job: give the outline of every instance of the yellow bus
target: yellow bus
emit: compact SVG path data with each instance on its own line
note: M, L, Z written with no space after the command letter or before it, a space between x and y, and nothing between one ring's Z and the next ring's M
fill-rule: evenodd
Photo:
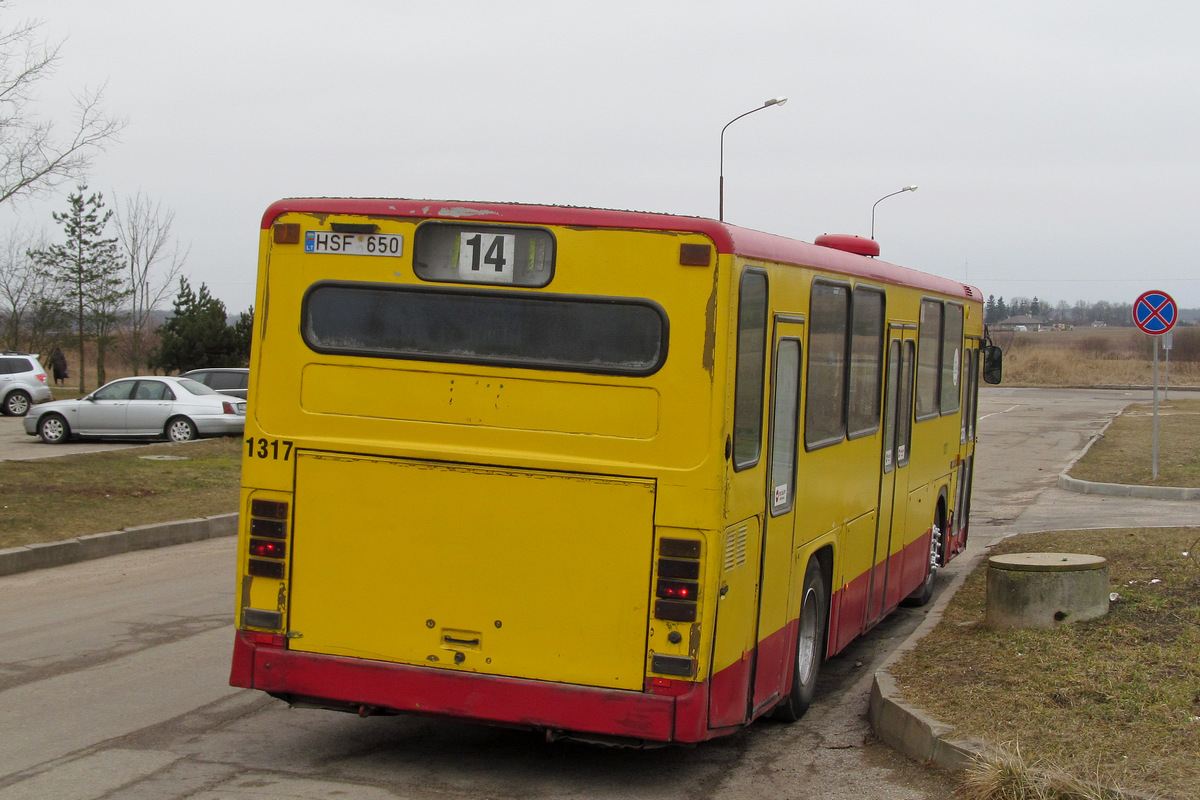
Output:
M555 737L626 743L695 742L732 732L767 713L793 721L808 708L820 665L906 600L928 601L935 572L966 545L979 375L999 374L986 343L979 290L882 261L872 240L830 235L809 244L701 218L569 207L414 200L325 198L280 200L263 214L241 494L236 633L231 685L260 689L294 705L372 714L427 714L535 729Z

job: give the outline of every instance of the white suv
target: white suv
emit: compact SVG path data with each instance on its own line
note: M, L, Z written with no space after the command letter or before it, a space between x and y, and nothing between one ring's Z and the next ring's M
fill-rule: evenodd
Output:
M52 392L48 385L46 372L41 365L36 354L22 354L3 351L0 355L0 412L9 416L25 416L33 404L52 400Z

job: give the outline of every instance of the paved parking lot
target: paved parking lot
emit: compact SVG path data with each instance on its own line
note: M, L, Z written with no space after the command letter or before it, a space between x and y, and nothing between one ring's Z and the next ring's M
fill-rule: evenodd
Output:
M71 442L60 445L50 445L43 443L39 437L26 435L23 425L23 418L17 417L0 416L0 461L34 459L73 454L97 452L143 446L148 442L137 442L133 443L110 441Z

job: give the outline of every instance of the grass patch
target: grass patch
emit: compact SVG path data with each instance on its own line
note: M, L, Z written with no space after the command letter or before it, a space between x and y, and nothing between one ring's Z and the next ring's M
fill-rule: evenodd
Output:
M1140 403L1128 406L1113 422L1104 434L1070 470L1071 477L1087 481L1161 486L1200 487L1200 399L1172 399L1168 402L1159 402L1158 477L1153 478L1153 405Z
M956 737L981 739L993 746L1037 754L1040 763L1056 765L1053 773L1092 783L1125 786L1167 797L1193 798L1200 783L1200 583L1200 529L1120 529L1029 534L1002 540L990 554L1021 552L1078 552L1107 557L1112 590L1120 595L1105 617L1046 630L992 631L983 626L986 602L986 560L975 569L949 604L939 625L891 670L905 700L956 726Z
M1112 385L1152 386L1154 381L1153 338L1133 328L1088 329L1067 331L1019 332L995 332L992 340L1004 350L1004 386L1066 387ZM1193 342L1200 341L1200 330L1189 329L1176 331L1176 346L1169 364L1169 386L1200 386L1200 359L1195 358ZM1168 386L1168 368L1166 352L1159 352L1159 386Z
M223 437L184 444L160 444L101 453L82 454L41 459L0 462L0 544L0 549L116 530L132 526L229 513L237 510L240 484L241 449L239 437ZM143 457L154 455L184 456L186 460L150 460Z

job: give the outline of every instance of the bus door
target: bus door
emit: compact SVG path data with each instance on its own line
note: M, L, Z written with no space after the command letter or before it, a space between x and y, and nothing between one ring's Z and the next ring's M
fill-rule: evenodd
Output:
M754 682L750 712L752 717L764 706L775 703L781 696L794 655L793 632L788 626L795 506L796 471L799 435L803 318L777 316L775 322L770 420L768 439L766 501L755 659Z
M898 556L903 542L908 492L908 468L910 453L912 417L913 373L915 353L915 327L892 324L889 330L886 370L880 484L877 522L865 624L864 629L870 627L899 602L899 580L890 582L890 571L892 556Z
M963 354L963 370L960 433L960 453L954 510L953 525L945 556L946 560L965 549L966 544L973 471L973 458L975 447L975 431L977 410L980 343L968 337Z

